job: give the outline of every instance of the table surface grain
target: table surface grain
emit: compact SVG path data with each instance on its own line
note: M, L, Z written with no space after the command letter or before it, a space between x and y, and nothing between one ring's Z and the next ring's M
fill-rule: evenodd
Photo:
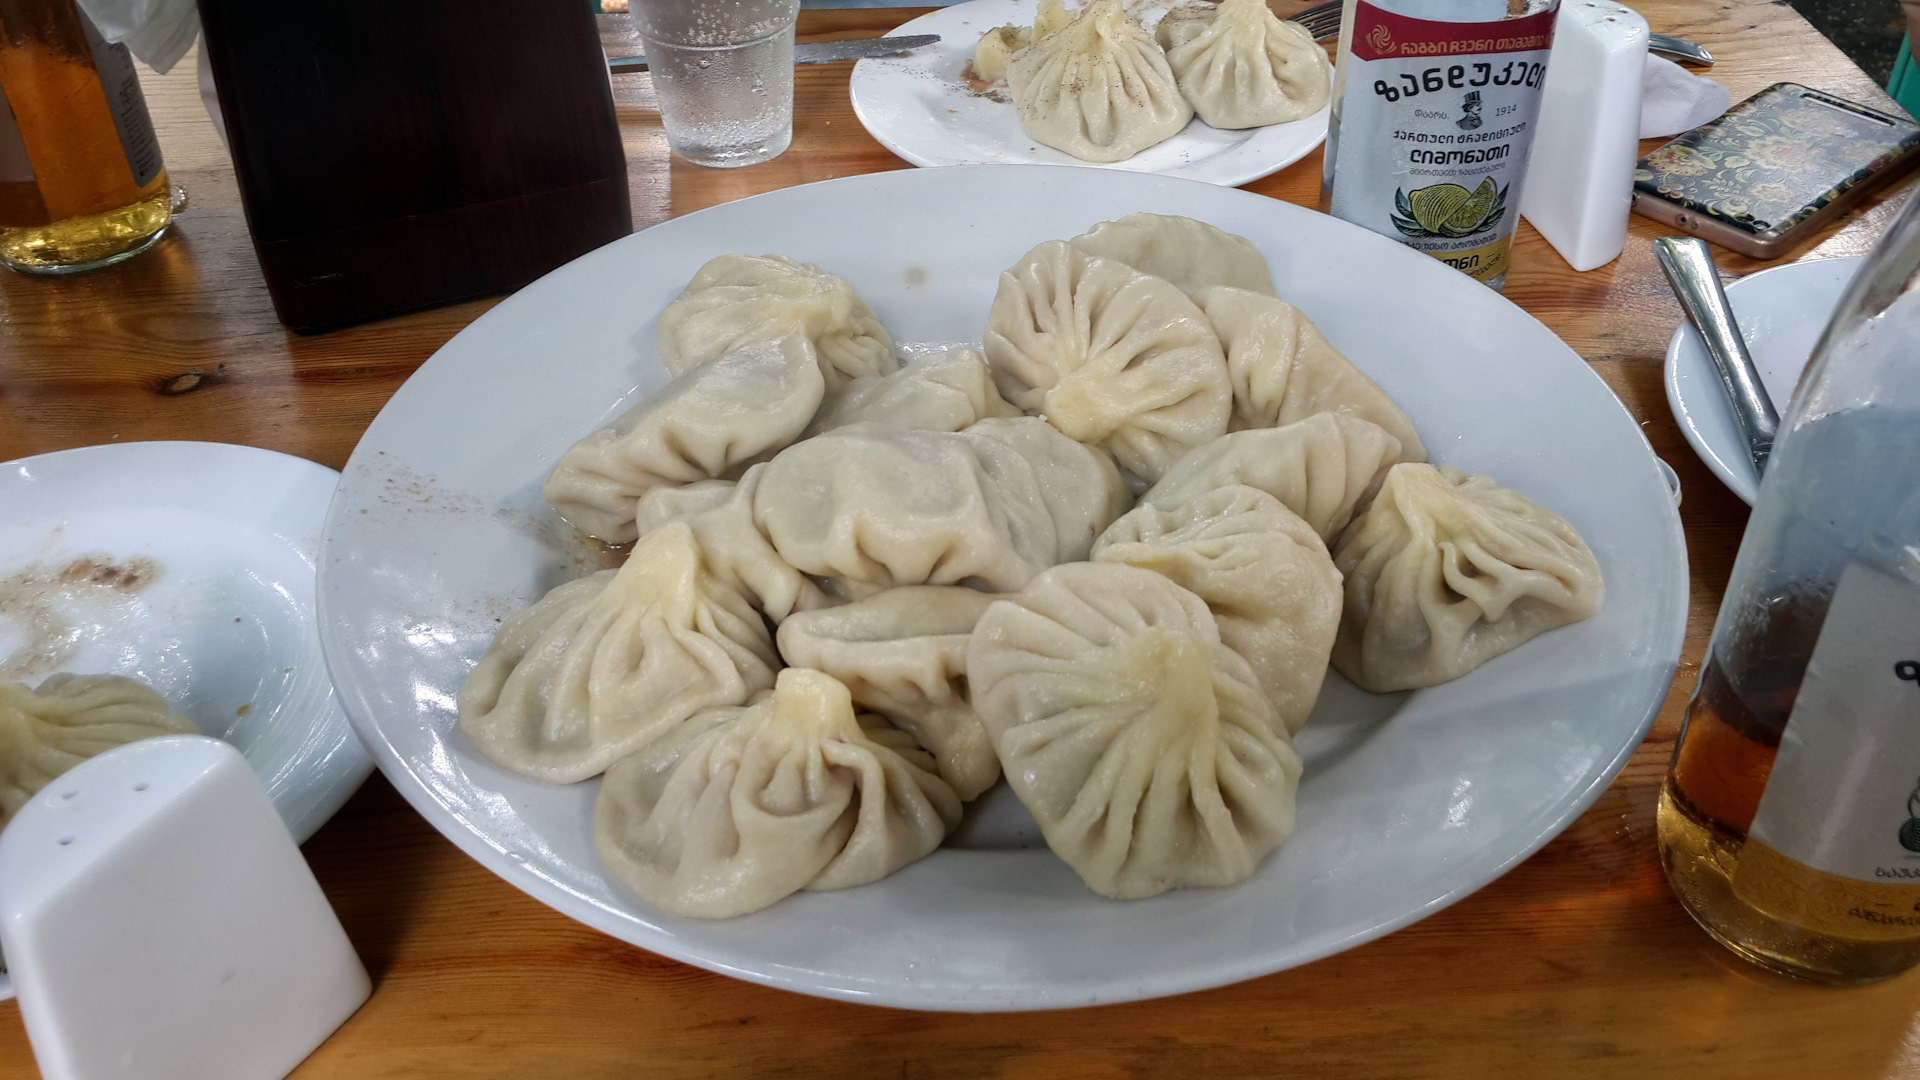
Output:
M1595 806L1538 854L1477 894L1397 934L1309 966L1209 992L1068 1013L969 1015L913 1013L817 1000L728 979L635 949L563 917L496 878L445 841L376 776L304 850L377 984L373 998L294 1075L320 1078L825 1076L1006 1077L1300 1074L1352 1077L1920 1077L1920 975L1844 992L1804 985L1745 966L1696 929L1669 894L1654 852L1654 801L1747 514L1687 448L1663 398L1663 346L1680 317L1648 249L1660 227L1636 217L1626 253L1609 267L1577 275L1525 224L1505 295L1545 322L1594 366L1682 478L1692 606L1679 673L1650 737ZM258 445L342 467L363 430L415 366L495 301L476 301L308 338L276 323L247 235L230 165L197 96L192 57L166 76L143 75L168 162L193 204L155 250L109 271L59 281L0 274L0 460L114 440L201 439ZM709 171L669 158L648 76L615 77L636 228L742 196L830 177L905 167L861 129L847 101L848 64L798 68L795 143L775 162L736 171ZM1865 75L1784 4L1752 0L1643 0L1652 28L1705 43L1722 61L1711 73L1739 98L1788 79L1874 104L1888 99ZM1899 192L1848 216L1789 258L1860 254L1887 225ZM878 35L918 10L807 11L802 40ZM36 1075L16 1005L0 1004L0 1080ZM1318 151L1250 190L1312 206L1321 166ZM1734 276L1766 265L1717 251ZM610 51L637 51L603 18Z

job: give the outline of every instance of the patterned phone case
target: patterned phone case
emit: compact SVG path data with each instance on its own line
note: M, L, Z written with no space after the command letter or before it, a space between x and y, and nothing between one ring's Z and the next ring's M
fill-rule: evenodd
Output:
M1719 224L1751 237L1769 255L1790 246L1795 232L1850 191L1898 176L1920 150L1920 124L1791 83L1778 83L1735 106L1722 117L1676 137L1640 161L1635 176L1636 203L1654 199L1692 214L1703 224Z

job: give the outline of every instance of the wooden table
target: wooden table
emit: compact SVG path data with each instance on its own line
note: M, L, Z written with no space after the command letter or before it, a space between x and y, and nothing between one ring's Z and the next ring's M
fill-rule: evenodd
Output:
M1660 228L1636 218L1627 254L1602 270L1576 275L1525 225L1506 295L1543 320L1596 368L1681 476L1694 591L1681 670L1650 737L1598 803L1542 852L1481 892L1403 932L1307 967L1211 992L1076 1012L986 1016L909 1013L822 1001L731 980L649 954L568 920L483 870L430 828L376 775L305 851L378 986L372 1000L295 1074L316 1078L821 1076L972 1077L1231 1075L1443 1076L1920 1077L1920 975L1847 992L1809 987L1745 966L1697 930L1669 894L1654 853L1654 801L1747 514L1686 447L1663 399L1660 358L1679 315L1647 248ZM492 302L472 302L308 339L275 322L242 220L230 167L196 96L193 59L146 84L168 162L194 203L161 246L119 268L66 281L0 275L0 460L107 441L192 438L254 444L342 467L364 428L412 370ZM868 137L849 110L846 64L798 69L796 140L787 155L758 168L712 172L669 159L647 76L616 79L637 226L779 186L905 166ZM1757 0L1643 0L1654 29L1701 41L1723 60L1713 73L1739 98L1786 78L1868 102L1887 102L1865 75L1786 6ZM1887 225L1893 204L1886 200L1834 227L1797 257L1859 254ZM808 12L802 39L876 35L914 14L900 11ZM0 1005L0 1079L36 1075L15 1005ZM1310 206L1318 195L1319 153L1250 188ZM1743 274L1761 265L1722 253L1722 267Z

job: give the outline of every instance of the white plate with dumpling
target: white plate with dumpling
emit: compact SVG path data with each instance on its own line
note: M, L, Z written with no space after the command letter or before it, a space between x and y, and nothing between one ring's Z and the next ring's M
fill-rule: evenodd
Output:
M572 262L488 312L421 367L374 422L346 470L323 545L320 599L328 661L351 718L398 789L449 838L505 879L565 913L630 943L717 971L801 992L916 1009L1036 1009L1145 998L1224 984L1308 962L1400 928L1485 885L1544 844L1592 802L1642 739L1671 683L1686 614L1686 561L1677 515L1655 459L1632 417L1574 353L1520 308L1436 261L1324 215L1248 193L1178 179L1082 169L987 167L882 173L773 192L672 220ZM1002 274L1039 245L1139 211L1192 216L1250 239L1271 269L1275 286L1409 415L1433 462L1488 475L1561 515L1583 536L1605 574L1606 602L1592 618L1549 632L1449 683L1409 693L1366 695L1332 674L1291 750L1246 746L1254 773L1300 777L1292 835L1241 884L1118 901L1101 897L1045 844L1034 818L1004 784L981 796L942 847L877 882L831 892L801 891L745 916L707 921L668 915L613 884L596 850L594 816L602 781L543 783L494 765L460 727L455 697L503 623L554 588L617 561L555 518L541 489L568 448L667 381L655 346L657 316L713 257L775 251L843 276L901 347L979 344ZM829 608L780 631L787 653L859 655L859 629L836 625ZM1038 630L1015 618L1004 633L1012 661L994 676L1016 703ZM819 711L829 697L797 682L751 716ZM692 533L676 523L643 536L650 566L668 567ZM751 750L697 733L703 761L751 761ZM804 611L804 589L752 582L764 602ZM1093 565L1121 595L1151 571ZM1289 672L1239 670L1236 686L1285 685ZM645 787L645 759L635 754L608 778ZM1188 527L1171 515L1142 522L1132 540ZM1038 598L1031 609L1067 627L1073 605ZM1119 896L1144 891L1118 870L1095 886ZM1059 773L1027 784L1030 798L1060 798ZM1200 602L1176 597L1127 601L1171 613ZM1070 594L1089 571L1050 572ZM1103 630L1083 626L1074 632L1096 653ZM1004 560L965 571L988 582ZM557 778L593 771L562 760ZM951 812L944 796L921 814Z
M1244 185L1299 161L1325 140L1329 116L1326 106L1292 122L1235 130L1211 127L1196 116L1175 134L1122 160L1096 164L1032 139L1023 131L1006 84L977 91L967 78L981 34L1003 25L1033 26L1039 0L972 0L913 19L890 34L940 34L941 42L902 57L862 59L854 67L849 90L856 115L869 132L891 151L918 166L1016 163L1077 165L1183 177L1228 186ZM1128 10L1151 30L1173 4L1164 0L1132 1Z

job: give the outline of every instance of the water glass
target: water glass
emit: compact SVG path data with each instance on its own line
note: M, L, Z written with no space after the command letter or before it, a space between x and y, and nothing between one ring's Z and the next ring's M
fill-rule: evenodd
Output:
M696 164L713 167L738 167L770 160L786 150L792 138L793 52L799 0L633 0L631 9L659 98L663 123L672 152Z

